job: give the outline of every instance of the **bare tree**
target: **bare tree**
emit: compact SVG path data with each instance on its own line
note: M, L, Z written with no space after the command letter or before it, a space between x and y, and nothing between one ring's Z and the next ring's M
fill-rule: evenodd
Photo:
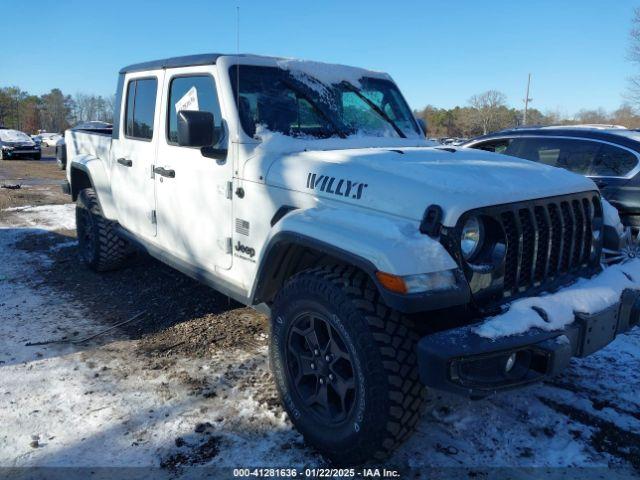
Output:
M481 129L484 135L486 134L497 126L501 113L506 107L506 97L503 93L496 90L490 90L483 93L474 95L469 99L468 103L472 106L475 111L475 122Z
M631 41L628 54L628 59L637 66L640 67L640 8L636 8L634 11L634 16L632 22L632 27L630 33L630 39ZM637 74L629 79L629 86L627 96L628 100L636 105L640 104L640 74Z

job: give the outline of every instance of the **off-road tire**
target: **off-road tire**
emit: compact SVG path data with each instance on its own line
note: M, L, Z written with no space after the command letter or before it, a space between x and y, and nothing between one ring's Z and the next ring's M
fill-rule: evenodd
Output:
M34 155L33 159L36 160L41 160L42 155L43 154L39 153L35 155Z
M408 320L384 304L375 286L367 275L360 271L346 266L312 268L297 274L288 280L277 296L272 307L270 346L270 360L281 401L291 420L307 442L335 464L343 466L361 464L369 460L383 460L411 434L421 414L426 392L418 377L416 346L418 337ZM322 422L309 413L297 392L287 366L289 333L296 318L309 308L316 308L321 314L330 316L333 327L341 334L353 358L357 389L355 407L343 425L332 425Z
M92 270L100 272L114 270L122 267L130 255L131 250L127 242L116 233L116 223L104 218L94 189L87 188L80 191L76 203L76 224L79 246L80 258Z

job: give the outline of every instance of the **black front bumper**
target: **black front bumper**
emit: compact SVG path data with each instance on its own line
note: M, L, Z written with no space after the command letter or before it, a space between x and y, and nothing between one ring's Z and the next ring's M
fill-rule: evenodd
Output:
M546 331L535 329L521 335L491 339L481 337L475 333L476 325L471 325L426 336L419 341L417 350L420 376L421 380L426 386L475 398L481 398L499 391L526 385L557 374L568 365L571 357L584 357L606 346L618 335L640 324L640 290L624 290L619 302L603 311L593 314L577 314L574 322L562 330ZM506 365L511 356L512 367L507 371Z

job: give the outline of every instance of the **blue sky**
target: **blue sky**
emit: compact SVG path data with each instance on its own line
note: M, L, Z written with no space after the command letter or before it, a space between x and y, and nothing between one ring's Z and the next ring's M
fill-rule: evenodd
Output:
M355 65L390 72L414 109L430 104L444 108L465 104L471 95L490 89L503 90L512 106L521 106L528 72L532 72L532 107L572 114L581 108L616 108L622 103L628 77L635 71L627 59L632 12L640 1L555 0L509 1L383 1L349 2L345 0L304 1L106 0L98 3L85 0L2 0L2 17L0 59L0 86L16 85L38 95L56 86L71 94L78 92L108 94L114 90L117 70L123 65L162 57L205 52L236 52L236 5L240 6L240 49L244 52L296 57Z

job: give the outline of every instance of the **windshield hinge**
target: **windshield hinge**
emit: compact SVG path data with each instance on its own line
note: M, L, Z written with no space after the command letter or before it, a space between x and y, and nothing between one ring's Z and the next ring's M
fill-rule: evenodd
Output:
M227 237L226 240L226 252L227 254L231 254L232 252L232 239L231 237Z
M226 197L228 200L232 199L233 191L233 184L230 180L229 182L227 182Z
M155 170L154 172L155 165L153 164L151 165L150 174L150 178L153 179L155 178Z
M157 224L157 220L156 211L155 209L150 211L150 220L152 224Z

